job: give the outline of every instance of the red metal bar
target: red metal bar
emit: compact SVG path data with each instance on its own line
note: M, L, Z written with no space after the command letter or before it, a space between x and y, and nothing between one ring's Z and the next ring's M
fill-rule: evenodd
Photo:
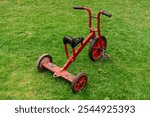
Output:
M76 49L72 48L73 60L74 61L75 60L74 55L75 57L75 50Z
M81 51L90 40L91 38L95 36L95 31L92 31L90 34L83 42L78 48L75 53L76 54L72 54L72 55L65 64L62 68L62 71L67 69L69 66L75 59Z
M69 59L68 49L66 44L64 44L65 53L67 58Z
M102 13L102 11L99 11L97 15L97 26L98 36L101 37L100 28L100 17Z
M85 11L86 9L88 11L89 21L89 28L92 28L92 14L90 9L86 7L83 7Z

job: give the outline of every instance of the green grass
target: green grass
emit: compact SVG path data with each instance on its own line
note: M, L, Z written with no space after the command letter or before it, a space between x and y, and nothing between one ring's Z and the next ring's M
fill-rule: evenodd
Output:
M16 0L1 0L0 3L0 99L150 99L150 24L150 13L149 0L117 0L113 1L99 0L89 0L91 1L83 0ZM108 41L107 53L111 56L109 60L102 60L99 62L92 62L87 55L88 51L89 45L85 47L81 54L77 57L76 61L67 70L76 75L80 72L86 72L89 78L87 87L81 93L73 94L69 83L60 78L53 78L51 73L47 71L42 73L39 73L36 68L36 62L39 56L44 53L48 53L52 55L55 64L62 66L66 60L63 48L62 38L66 35L69 35L75 37L81 36L86 37L89 32L87 24L87 13L83 11L76 11L71 8L74 6L81 6L83 5L92 8L95 16L98 10L103 9L110 11L113 15L113 17L109 18L102 16L101 24L102 30L102 34L106 36Z

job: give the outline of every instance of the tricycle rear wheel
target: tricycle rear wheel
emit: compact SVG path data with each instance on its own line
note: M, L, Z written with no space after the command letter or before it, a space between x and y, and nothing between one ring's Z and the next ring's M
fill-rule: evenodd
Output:
M41 55L37 61L37 66L36 64L38 71L42 71L46 69L43 67L44 62L45 63L51 62L52 64L52 57L48 54L45 54Z
M74 79L72 83L72 91L75 93L80 91L84 89L84 88L87 84L87 79L88 81L87 75L84 73L79 73Z

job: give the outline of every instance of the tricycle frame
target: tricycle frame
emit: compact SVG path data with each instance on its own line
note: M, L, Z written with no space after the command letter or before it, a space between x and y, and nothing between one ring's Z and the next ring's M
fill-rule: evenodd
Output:
M42 70L45 69L49 70L53 72L54 72L53 77L58 77L60 76L66 80L70 82L72 82L72 90L75 92L77 92L83 89L85 86L87 82L87 78L86 74L82 73L83 74L77 74L79 75L75 76L72 74L66 71L67 69L76 58L82 50L87 44L91 39L95 39L95 37L99 39L100 45L101 47L102 43L101 42L103 41L102 38L100 31L100 18L101 14L103 14L109 17L111 17L111 14L107 12L102 10L98 12L97 16L96 17L92 16L91 10L89 8L85 7L74 7L74 9L81 10L86 10L88 12L89 22L89 27L90 33L81 43L79 47L75 50L75 47L72 47L72 54L73 55L69 56L67 45L68 44L64 43L64 48L67 59L67 60L63 67L61 68L52 63L52 60L50 55L45 54L41 57L39 58L38 63L38 69ZM97 20L97 27L95 30L92 26L92 18L96 18ZM96 37L96 32L98 33ZM77 81L78 80L80 81Z

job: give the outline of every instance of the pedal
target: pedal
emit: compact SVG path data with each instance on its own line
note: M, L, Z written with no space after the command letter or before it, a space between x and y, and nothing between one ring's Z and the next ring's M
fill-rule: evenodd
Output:
M109 55L105 53L105 54L102 55L103 59L109 59L111 57Z
M107 59L105 60L109 59L109 55L105 53L105 50L103 48L103 54L102 55L103 59Z

